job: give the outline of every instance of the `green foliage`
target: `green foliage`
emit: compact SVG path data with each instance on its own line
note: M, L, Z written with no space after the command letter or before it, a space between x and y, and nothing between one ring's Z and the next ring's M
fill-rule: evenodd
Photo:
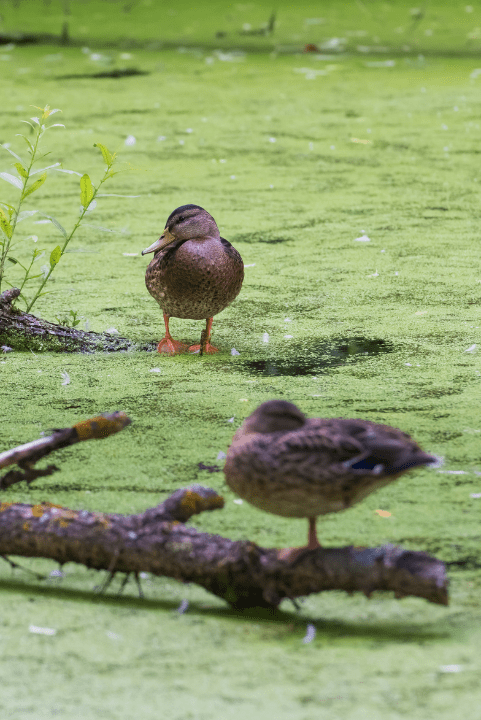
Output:
M28 163L6 145L1 146L6 150L18 161L12 164L19 176L4 172L0 173L1 178L21 192L16 207L4 202L0 202L0 291L3 282L12 285L5 277L7 268L7 261L12 265L21 267L25 273L20 287L21 297L25 303L28 313L37 300L48 292L43 290L53 271L60 261L70 241L82 222L103 183L115 174L112 169L117 153L112 153L103 145L98 143L93 146L98 147L106 164L106 170L97 185L93 185L88 173L83 175L74 171L63 170L58 162L41 169L33 169L34 163L46 156L39 153L40 141L46 131L54 127L65 127L59 123L47 124L47 119L61 110L51 109L48 105L43 108L35 108L41 111L41 115L22 122L26 123L32 130L34 137L33 144L25 135L19 134L27 143ZM39 189L47 181L47 170L53 170L80 175L80 188L81 210L79 218L69 233L56 218L37 209L31 210L21 210L25 200ZM40 274L34 271L34 262L44 256L44 252L35 248L31 254L30 263L25 265L10 254L11 248L29 239L33 236L17 241L15 233L18 223L35 214L47 218L61 234L64 239L63 245L58 245L50 252L49 265L42 266ZM31 299L27 299L23 291L26 284L38 278L42 278ZM38 178L32 181L33 176L41 174ZM78 323L73 316L74 326Z
M78 316L78 312L73 310L69 310L67 314L61 315L57 315L55 319L58 324L71 327L77 327L80 323L82 319Z
M87 209L91 202L94 196L94 190L89 176L86 174L81 177L80 184L81 194L80 194L82 206Z

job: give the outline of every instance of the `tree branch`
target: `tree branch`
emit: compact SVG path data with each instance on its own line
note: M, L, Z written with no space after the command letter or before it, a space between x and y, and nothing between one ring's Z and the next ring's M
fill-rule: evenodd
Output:
M14 308L12 304L20 293L19 288L12 288L0 294L0 344L9 346L16 350L24 350L66 352L93 352L97 351L112 352L135 350L153 351L156 347L156 342L140 344L129 339L107 333L99 333L83 331L72 327L52 323Z
M125 573L149 572L158 576L168 576L183 582L193 582L222 598L235 608L263 607L274 608L285 598L294 598L328 590L361 591L369 597L374 590L391 590L398 598L410 595L422 597L433 603L448 604L447 581L444 563L424 553L408 551L389 545L377 548L320 548L303 552L292 562L280 559L278 550L259 547L250 541L236 541L199 531L183 524L194 514L224 507L224 499L211 489L195 486L178 490L163 503L140 514L131 516L72 510L48 503L34 505L6 503L0 503L0 554L50 558L61 564L75 562L94 569Z
M131 423L130 418L122 411L109 414L103 414L78 423L72 427L54 430L53 434L0 453L0 470L15 463L23 470L12 470L0 478L0 489L5 489L16 483L24 480L29 484L38 477L50 475L59 469L53 464L44 469L33 468L37 461L54 451L82 441L93 439L103 439L122 430Z

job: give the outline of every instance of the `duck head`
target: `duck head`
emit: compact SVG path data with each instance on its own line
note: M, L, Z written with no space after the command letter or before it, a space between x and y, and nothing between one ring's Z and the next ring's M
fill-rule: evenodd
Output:
M212 237L219 238L220 236L217 225L213 217L205 210L201 207L193 204L189 204L180 207L173 211L167 220L165 228L159 239L154 242L151 246L142 251L142 255L161 250L167 246L193 239L200 239L206 237Z
M306 421L306 417L299 409L296 405L282 400L271 400L260 405L245 421L243 425L243 429L244 433L267 433L296 430L302 427Z

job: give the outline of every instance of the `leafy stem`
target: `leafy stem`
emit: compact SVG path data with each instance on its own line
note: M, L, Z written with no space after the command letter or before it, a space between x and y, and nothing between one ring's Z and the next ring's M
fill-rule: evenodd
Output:
M95 199L101 187L107 180L116 174L111 170L116 158L116 153L110 153L107 148L99 143L94 144L99 148L102 154L107 166L104 174L97 186L93 186L89 176L85 174L81 177L80 184L80 193L82 209L78 220L69 234L57 223L56 224L63 232L65 239L62 246L58 246L51 252L50 259L50 266L34 296L27 306L26 312L29 312L36 301L42 294L42 290L49 279L56 266L65 252L70 241L80 225L88 211L91 204Z
M30 179L32 168L35 162L39 143L42 136L47 128L43 122L48 117L59 110L50 110L47 105L42 111L41 121L39 118L32 118L32 120L37 126L35 138L33 144L22 134L28 146L28 151L30 155L30 161L27 167L23 167L22 162L18 162L14 164L20 178L6 174L1 174L3 178L21 190L20 196L16 207L7 206L10 217L6 217L5 213L1 210L0 225L6 239L2 244L2 251L0 259L0 292L5 270L5 265L12 243L13 237L22 205L27 196L33 193L45 182L46 176L46 172L27 189L27 185ZM20 161L20 157L11 151L9 152ZM28 123L35 130L34 125L28 121L23 121Z

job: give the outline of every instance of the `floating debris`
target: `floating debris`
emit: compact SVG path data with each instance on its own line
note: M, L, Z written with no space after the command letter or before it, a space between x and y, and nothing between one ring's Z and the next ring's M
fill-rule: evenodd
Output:
M35 634L50 636L52 636L56 634L57 630L52 628L36 626L34 625L30 625L29 628L29 632Z
M314 639L316 635L316 627L312 624L307 624L306 634L302 640L303 643L306 644L311 643Z
M189 604L189 603L187 599L183 599L181 603L177 609L177 611L179 614L183 614L187 611Z

